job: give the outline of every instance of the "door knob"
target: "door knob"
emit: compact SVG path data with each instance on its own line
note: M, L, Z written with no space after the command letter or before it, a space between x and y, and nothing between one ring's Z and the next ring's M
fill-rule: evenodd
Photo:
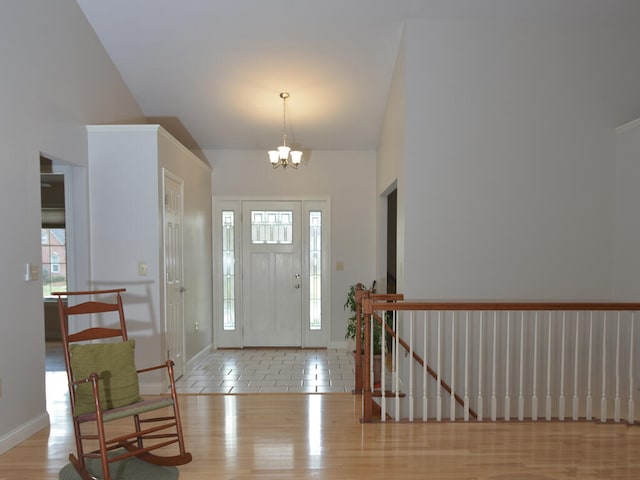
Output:
M299 289L300 288L300 284L295 284L294 288Z
M300 273L296 273L295 276L296 280L297 279L301 278L301 274Z

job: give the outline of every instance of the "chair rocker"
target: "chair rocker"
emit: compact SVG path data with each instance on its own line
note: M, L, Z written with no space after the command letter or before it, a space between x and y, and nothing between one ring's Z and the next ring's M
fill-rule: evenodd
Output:
M76 455L70 453L69 460L83 479L90 480L94 478L86 468L85 459L99 459L102 469L102 479L111 480L108 464L132 457L157 465L176 466L192 461L191 453L186 452L175 385L172 360L168 360L163 364L139 370L135 368L134 355L135 340L128 339L121 294L127 289L120 289L74 292L53 292L58 298L58 305L76 444ZM139 394L138 375L158 370L166 370L171 394L143 399ZM111 327L92 327L80 329L78 321L72 329L72 322L83 315L98 315L102 324L106 324L111 316L115 319L117 313L119 325ZM118 422L108 429L106 423L132 417L133 429L124 426L129 433L123 433L123 423ZM70 306L66 305L65 297L70 300L77 296L89 296L90 300ZM86 318L87 322L83 325L95 325L95 318Z

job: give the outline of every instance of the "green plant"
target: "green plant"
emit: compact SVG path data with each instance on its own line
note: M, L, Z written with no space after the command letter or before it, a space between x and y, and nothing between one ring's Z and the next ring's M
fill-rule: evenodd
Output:
M348 320L345 338L355 342L356 340L357 321L356 310L356 294L357 284L353 284L349 288L344 306L345 311L349 311L351 315ZM374 320L372 332L374 344L374 354L381 354L381 347L382 327L380 323ZM361 334L360 339L362 350L364 352L364 340L365 332L364 317L361 324ZM374 281L369 291L375 294L375 281Z

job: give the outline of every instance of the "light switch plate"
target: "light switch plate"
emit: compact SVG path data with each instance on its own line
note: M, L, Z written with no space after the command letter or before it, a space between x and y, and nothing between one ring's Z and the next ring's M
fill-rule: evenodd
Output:
M34 281L39 279L39 276L40 268L39 264L34 264L29 263L25 264L25 278L24 276L25 282L27 282Z
M139 262L138 265L138 275L141 276L147 276L148 274L148 266L146 262Z

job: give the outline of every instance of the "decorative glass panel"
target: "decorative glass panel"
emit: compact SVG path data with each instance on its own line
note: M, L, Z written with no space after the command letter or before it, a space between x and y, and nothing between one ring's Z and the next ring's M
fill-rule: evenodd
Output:
M322 228L322 213L319 211L311 211L309 214L309 275L310 281L309 285L310 321L309 326L311 330L319 330L322 328L321 305L321 300L322 290L321 286L322 258L321 254L322 250L321 246Z
M223 330L235 330L235 247L235 238L234 211L222 211L222 250L223 260L222 264L223 286Z
M292 244L293 218L293 211L251 211L251 240L253 244Z

